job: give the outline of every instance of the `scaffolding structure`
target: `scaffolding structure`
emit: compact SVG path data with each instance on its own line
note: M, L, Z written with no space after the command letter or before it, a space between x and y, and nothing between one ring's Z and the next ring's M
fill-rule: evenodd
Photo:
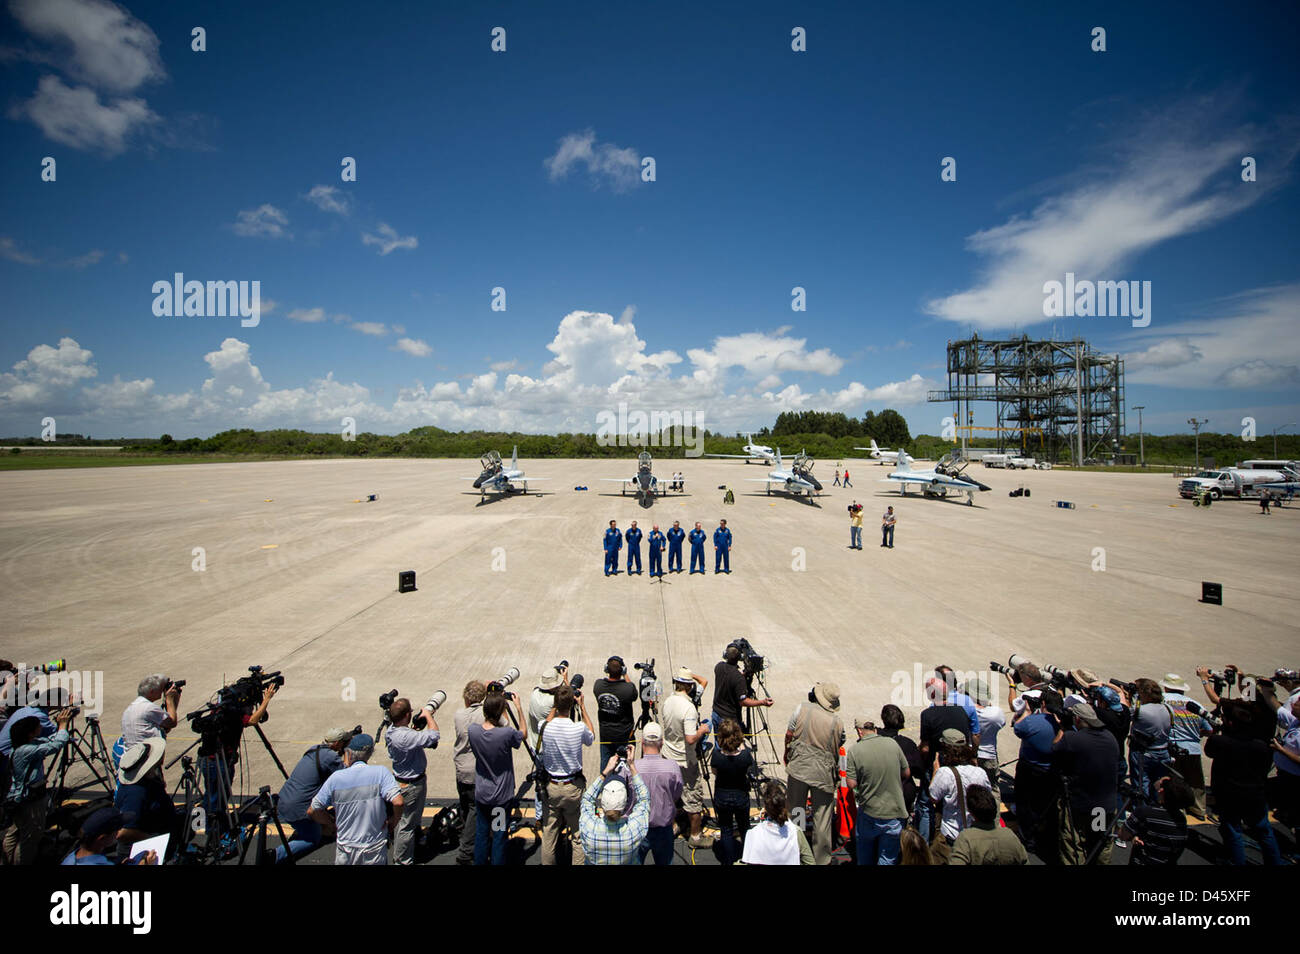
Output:
M1119 453L1125 431L1124 361L1118 355L1097 353L1081 338L1068 341L1034 340L1026 336L1002 340L985 340L976 335L966 340L947 343L948 388L929 392L928 401L954 404L956 428L966 437L975 421L974 403L995 403L998 451L1006 452L1007 433L1018 433L1020 453L1029 455L1031 434L1040 433L1041 451L1051 463L1113 460Z

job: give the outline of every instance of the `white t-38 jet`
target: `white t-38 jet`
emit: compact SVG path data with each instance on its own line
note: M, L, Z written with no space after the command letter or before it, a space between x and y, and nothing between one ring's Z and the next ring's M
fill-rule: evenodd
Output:
M741 459L748 463L753 460L779 465L778 456L771 447L754 444L752 434L746 434L747 443L741 448L746 452L741 455L719 454L706 454L702 456L718 458Z
M648 508L653 502L654 498L659 492L659 482L652 472L652 455L647 451L643 451L637 457L637 471L634 476L627 478L601 478L607 482L617 482L623 484L622 493L625 494L630 488L635 494L642 505Z
M473 487L480 490L482 498L488 494L507 495L521 493L527 495L529 480L543 480L549 478L528 478L518 465L517 446L512 450L512 457L509 467L504 466L498 451L490 450L481 456L480 461L482 472L477 478L464 477L463 480L473 480Z
M812 497L823 489L821 484L811 473L814 461L804 453L795 456L793 464L788 468L784 466L779 448L774 453L775 467L766 478L746 478L751 482L761 482L767 484L767 493L770 495L774 489L792 496L806 495L811 503Z
M951 492L966 493L968 505L973 505L974 492L987 491L991 488L962 474L962 466L946 459L938 463L931 470L913 470L910 466L913 458L899 450L896 469L880 482L893 482L899 485L899 492L906 497L908 485L919 487L924 497L946 497Z

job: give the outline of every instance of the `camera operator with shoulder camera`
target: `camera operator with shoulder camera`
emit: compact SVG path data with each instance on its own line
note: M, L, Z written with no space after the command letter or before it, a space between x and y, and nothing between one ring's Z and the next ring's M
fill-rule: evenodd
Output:
M387 731L384 738L403 800L403 814L393 830L392 863L398 865L410 865L414 863L417 837L422 822L427 790L427 757L424 750L437 747L441 737L435 718L435 705L427 704L423 710L425 727L418 729L412 726L412 707L408 698L397 698L388 711L393 724Z
M292 827L293 834L288 847L295 857L307 853L320 845L326 833L319 823L309 817L310 804L328 777L344 767L342 753L354 734L359 734L359 730L339 727L328 730L322 743L313 746L305 752L280 790L277 801L277 811L284 825ZM276 847L276 863L286 860L288 855L283 844Z
M48 803L45 760L59 752L70 739L70 731L76 712L75 708L64 708L52 712L56 730L52 736L42 737L42 722L34 714L11 719L6 725L12 747L11 758L11 781L4 800L4 814L6 821L2 844L5 863L13 865L30 865L35 863L41 839L45 831Z
M847 507L850 520L851 540L849 548L862 550L863 506L855 500Z
M228 807L232 794L230 789L244 729L266 721L269 703L284 680L279 674L263 674L260 667L250 667L250 673L218 691L218 702L209 704L208 708L189 715L191 726L201 739L197 754L204 785L204 803L210 822L225 828L231 823Z
M561 830L566 828L574 836L579 831L582 795L585 788L585 778L583 772L584 749L595 742L595 731L580 694L566 681L553 692L554 704L539 732L540 755L547 777L544 783L546 790L546 809L542 824L541 865L556 864L556 851ZM579 838L571 836L572 865L584 865L583 849ZM582 720L573 719L575 706Z
M682 783L681 805L689 820L689 845L694 848L710 847L714 840L703 835L704 790L699 757L702 746L710 731L710 721L700 719L697 700L708 685L708 680L695 674L684 666L672 677L673 695L662 705L663 753L676 762L681 771Z

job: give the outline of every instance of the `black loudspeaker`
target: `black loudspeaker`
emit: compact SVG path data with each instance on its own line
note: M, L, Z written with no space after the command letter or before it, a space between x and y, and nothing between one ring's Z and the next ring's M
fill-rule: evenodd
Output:
M411 570L400 571L398 577L398 591L401 593L411 592L416 590L416 576L415 571Z
M1201 602L1216 605L1222 605L1222 584L1218 583L1203 581Z

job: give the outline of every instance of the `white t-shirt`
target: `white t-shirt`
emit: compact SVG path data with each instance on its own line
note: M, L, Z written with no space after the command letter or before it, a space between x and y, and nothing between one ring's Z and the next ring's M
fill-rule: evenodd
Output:
M959 823L957 815L957 797L955 780L951 766L941 767L932 780L929 791L931 799L937 802L942 801L942 831L945 836L955 839L961 830L972 823L968 811L966 818ZM981 786L989 790L989 780L984 770L976 766L962 765L957 767L960 772L965 792L967 796L971 787Z
M978 759L997 759L997 734L1006 724L1005 714L1001 708L995 705L977 707L980 729L980 735L978 751Z
M768 865L800 865L800 848L797 834L793 826L788 822L779 826L770 821L764 820L750 830L745 839L742 860L745 864Z
M122 734L125 748L149 738L163 737L162 725L167 718L167 711L161 702L154 702L143 696L138 696L125 710L122 717Z
M527 734L529 744L536 750L540 725L545 721L554 705L555 693L549 693L535 687L529 698L527 717Z

